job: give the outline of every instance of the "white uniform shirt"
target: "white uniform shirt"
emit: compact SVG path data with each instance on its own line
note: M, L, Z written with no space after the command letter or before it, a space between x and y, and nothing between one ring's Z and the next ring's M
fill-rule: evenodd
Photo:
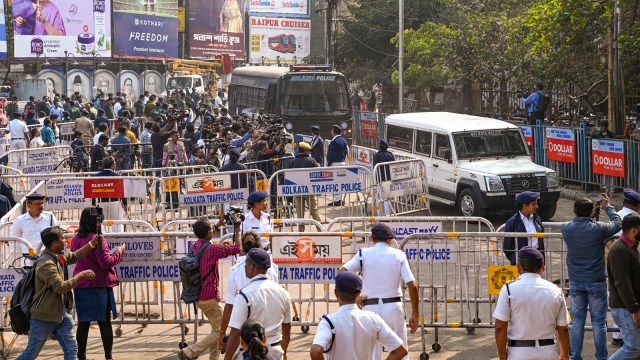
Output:
M240 295L235 297L233 308L229 324L230 328L240 329L243 323L248 319L258 321L264 326L268 345L276 343L282 340L282 323L291 323L291 314L290 295L282 286L268 279L266 275L260 275L254 276L248 286L241 291L247 298L249 303ZM250 315L248 307L250 304Z
M115 116L118 117L118 113L122 108L122 104L121 106L120 102L116 102L113 108Z
M537 231L534 221L534 216L532 213L528 218L524 216L520 211L519 213L522 221L525 227L527 233L536 233ZM537 248L539 247L538 240L538 238L532 237L534 238L530 237L528 239L528 246L531 246Z
M624 219L625 216L632 213L636 213L635 211L629 208L625 207L624 207L619 211L617 213L619 217L620 215L621 220ZM615 235L619 237L622 233L622 230Z
M395 333L384 321L380 316L372 312L358 309L355 304L342 305L337 312L327 316L334 326L335 338L331 346L332 332L329 324L323 317L318 324L313 343L322 346L325 351L331 347L330 351L324 355L326 360L339 359L371 359L376 342L381 343L386 349L393 350L403 345L403 341Z
M403 296L400 289L401 281L407 283L415 280L408 263L405 253L402 251L391 247L383 242L379 242L370 248L361 249L362 259L360 257L360 251L348 262L343 266L348 270L352 272L362 271L363 282L362 295L371 298L390 298ZM360 264L362 261L362 268Z
M39 217L33 218L28 212L18 217L12 224L12 236L22 238L30 243L34 250L38 253L42 245L42 241L40 235L41 231L51 226L56 226L57 222L52 213L43 211ZM23 246L21 251L25 252L29 250Z
M228 284L225 299L225 303L229 304L233 304L238 291L243 289L250 284L250 279L245 276L245 268L246 256L239 256L234 266L231 267L228 274ZM277 283L279 282L278 266L272 260L271 265L267 272L268 278Z
M17 119L14 119L9 122L8 127L9 130L11 134L11 138L12 140L19 139L25 139L26 141L24 133L28 133L28 129L25 122L21 120Z
M260 234L265 233L272 233L272 228L270 222L270 217L267 213L262 212L260 219L256 219L252 212L250 211L245 217L245 219L242 224L242 231L243 233L250 230L256 231ZM261 237L261 247L266 248L269 244L269 237Z
M508 296L506 285L502 287L493 315L494 319L509 322L508 331L508 340L530 340L553 339L556 333L556 326L568 326L570 320L568 314L565 298L561 290L554 284L544 279L538 274L526 273L520 275L518 279L508 284L511 296ZM556 346L547 346L555 350ZM509 306L508 298L512 299Z

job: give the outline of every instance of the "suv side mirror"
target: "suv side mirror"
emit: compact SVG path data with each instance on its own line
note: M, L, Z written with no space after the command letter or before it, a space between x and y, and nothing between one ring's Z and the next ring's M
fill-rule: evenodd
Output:
M452 155L451 150L447 149L448 150L445 150L444 155L445 161L446 159L448 163L452 163Z

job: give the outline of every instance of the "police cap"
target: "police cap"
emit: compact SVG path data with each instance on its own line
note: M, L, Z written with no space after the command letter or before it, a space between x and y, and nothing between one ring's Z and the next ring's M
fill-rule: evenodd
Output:
M268 252L262 249L257 248L253 248L248 252L247 256L252 262L261 267L268 268L271 266L271 260L269 255Z
M319 132L320 128L318 125L312 125L310 128L313 130L318 130Z
M376 222L371 229L371 234L374 239L379 240L384 240L395 239L396 235L393 229L388 225L380 222Z
M58 119L59 117L59 115L57 114L51 114L50 117L51 120Z
M265 199L268 195L267 192L263 191L258 191L251 193L248 198L247 201L249 205L253 205L255 203L260 202Z
M14 111L13 115L16 116L23 116L24 114L22 110L17 110L15 111Z
M623 191L623 197L624 201L625 201L637 204L640 203L640 193L639 193L634 190L629 188L625 188Z
M352 272L346 271L345 272L339 273L336 277L336 289L341 292L348 293L355 293L362 290L362 279Z
M43 195L39 193L35 193L28 195L25 197L27 201L40 200L41 200L45 199L45 195Z
M300 142L298 145L301 150L310 151L311 149L311 145L305 142Z
M544 258L542 254L537 248L530 246L525 246L518 251L518 258L522 260L537 262L541 263L544 262Z
M238 157L238 159L241 155L241 152L236 148L231 148L229 151L229 155L232 156Z
M386 149L390 146L389 145L388 141L384 139L380 139L379 146L382 149Z
M535 201L539 198L539 194L535 192L528 191L524 191L516 196L515 201L520 204L528 204Z
M36 111L34 110L30 110L29 109L28 114L32 115L36 115Z

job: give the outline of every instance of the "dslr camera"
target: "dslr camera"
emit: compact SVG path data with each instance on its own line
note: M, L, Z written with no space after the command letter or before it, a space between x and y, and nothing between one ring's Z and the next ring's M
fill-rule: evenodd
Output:
M531 93L531 91L527 90L523 90L521 91L517 91L516 94L516 98L527 98Z
M227 225L231 225L236 226L234 225L239 225L245 220L245 216L242 208L237 206L230 206L229 210L227 212L224 216L227 223Z

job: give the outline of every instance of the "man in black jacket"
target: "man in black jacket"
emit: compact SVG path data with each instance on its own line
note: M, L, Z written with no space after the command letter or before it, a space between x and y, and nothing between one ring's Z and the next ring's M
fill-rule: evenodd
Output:
M296 209L297 218L302 219L304 218L305 210L305 203L309 203L309 210L311 218L319 222L321 221L318 214L317 201L317 196L313 195L307 195L303 196L294 196L294 205ZM301 142L299 145L299 152L289 168L296 169L319 167L319 164L310 156L311 152L311 145L305 142ZM304 231L304 225L298 225L299 231Z
M126 198L102 198L97 200L103 209L105 219L110 220L125 220L126 214L128 210L128 203ZM107 156L102 160L103 170L95 174L94 177L102 178L103 177L119 177L120 175L114 171L116 166L116 162L113 156ZM117 224L111 227L112 232L122 232L124 226Z
M519 211L506 222L504 232L511 232L539 233L544 231L541 218L536 212L538 207L537 200L540 194L530 191L526 191L517 195L515 200L518 207ZM517 252L523 247L527 246L531 246L538 249L544 255L544 242L542 238L530 237L520 237L516 238L510 237L505 237L503 244L503 251L505 255L509 260L512 265L516 265Z
M310 146L311 146L311 157L322 167L324 163L324 141L320 135L320 127L317 125L313 125L311 128L313 136Z
M388 150L389 144L386 139L380 139L379 146L379 150L374 156L372 165L374 170L377 164L391 162L395 161L394 155ZM380 166L377 171L372 175L378 179L378 183L391 180L390 169L388 165ZM391 205L388 200L384 200L383 202L384 216L391 216Z

